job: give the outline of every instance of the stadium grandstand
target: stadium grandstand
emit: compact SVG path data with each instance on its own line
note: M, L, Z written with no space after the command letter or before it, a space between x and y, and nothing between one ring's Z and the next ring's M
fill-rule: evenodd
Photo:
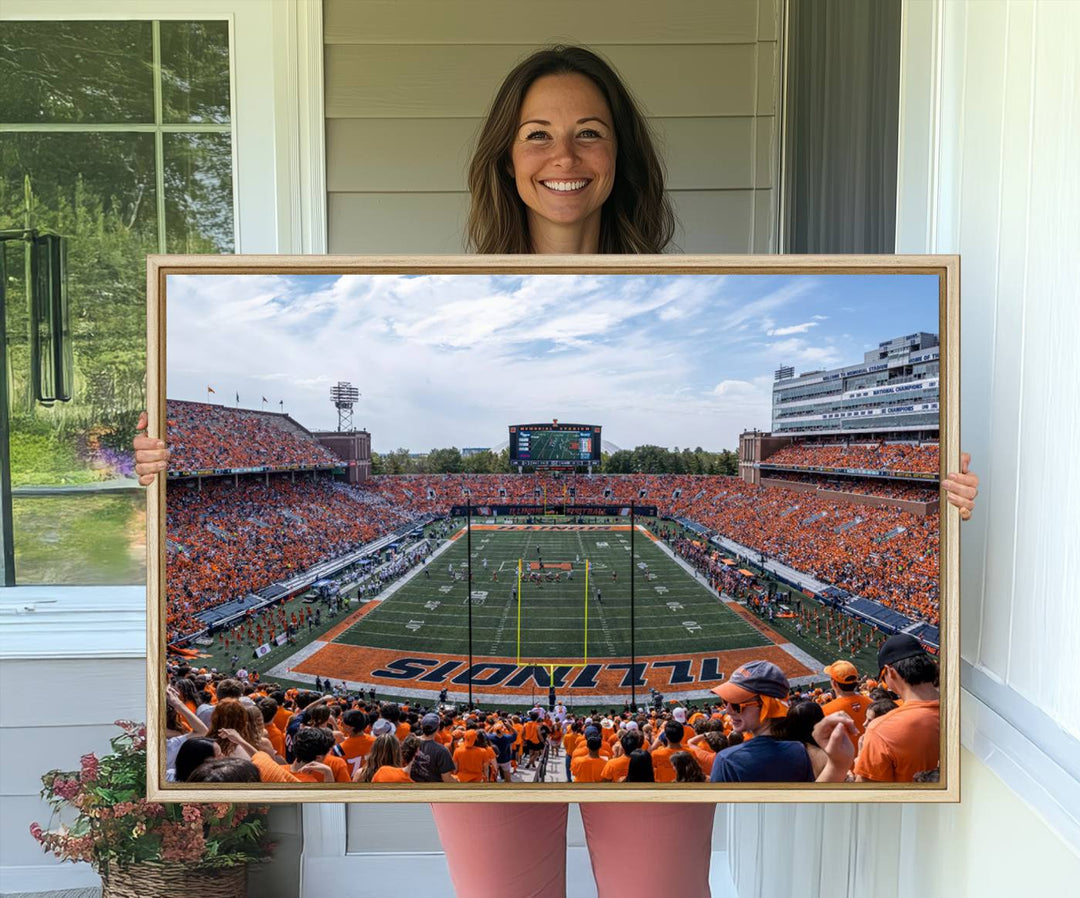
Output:
M927 482L909 476L935 473L936 445L879 440L832 444L785 438L769 458L779 475L748 482L739 477L666 474L582 474L569 469L512 474L431 474L366 476L354 483L334 450L349 435L311 433L288 416L169 400L165 624L171 682L184 690L188 710L206 709L210 728L220 684L239 679L246 697L276 697L276 708L325 730L338 753L370 748L380 733L394 732L402 748L428 711L440 715L436 739L447 747L459 781L620 781L627 771L601 765L620 756L616 744L627 731L642 732L661 782L679 778L658 736L673 719L688 720L687 749L707 777L717 752L741 739L709 688L738 666L759 658L776 664L791 683L791 699L825 705L837 695L825 684L824 661L847 657L862 670L858 693L870 703L877 651L889 634L911 634L933 653L938 641L938 518L908 507L930 504ZM294 754L314 749L290 735L275 752L277 781L362 781L376 772L360 750L342 772L319 751L313 768ZM570 628L545 649L544 636L583 588L586 645L555 655ZM637 587L640 633L624 626L625 596ZM602 749L589 749L583 733L598 727ZM305 717L316 700L331 711ZM250 734L249 749L272 733ZM481 648L472 650L474 614ZM521 622L522 607L541 612ZM462 508L475 516L465 529Z
M169 437L175 453L171 461L168 509L168 641L191 637L261 603L305 590L340 561L352 564L428 522L445 517L453 506L480 499L545 507L563 502L626 505L633 502L655 505L658 515L699 527L708 539L725 540L736 551L804 574L823 587L832 586L933 627L937 624L937 520L894 507L853 509L849 496L821 488L808 493L774 486L765 489L733 478L678 475L449 475L374 476L355 488L334 478L335 461L328 451L288 421L275 425L280 416L169 401ZM840 450L788 446L782 451L793 469L802 458L819 462L823 451L834 464ZM919 463L892 446L888 455L902 471L928 466L936 451L918 451ZM237 445L236 433L246 434L256 446ZM885 482L888 489L904 489L893 480ZM801 526L791 526L796 512Z
M819 559L814 568L838 590L845 613L880 624L890 630L916 634L935 649L938 645L936 589L928 591L930 578L936 582L940 469L939 436L939 342L936 334L918 333L884 341L864 355L863 362L832 369L809 371L797 376L791 366L776 370L772 394L772 432L748 431L740 437L740 473L745 482L771 490L784 489L836 503L879 508L887 520L886 508L899 515L887 540L872 538L861 545L868 558L883 560L890 573L876 582L856 572L848 560L832 566ZM838 538L830 548L842 553L855 547L857 538L843 550Z

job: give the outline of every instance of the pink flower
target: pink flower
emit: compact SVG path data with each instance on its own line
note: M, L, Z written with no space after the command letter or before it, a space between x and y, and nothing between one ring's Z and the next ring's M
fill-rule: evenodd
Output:
M70 801L79 791L79 784L76 780L58 777L53 781L53 790L60 798Z
M165 861L194 862L201 859L205 846L205 841L201 827L180 823L167 823L162 824L161 858Z
M182 817L184 821L191 823L200 823L202 820L202 813L200 809L197 805L185 805L182 810Z
M43 841L43 832L42 827L37 823L35 822L30 825L30 832L33 838L40 843Z
M84 782L92 782L97 780L99 771L99 759L92 753L81 756L81 777Z
M155 802L150 802L144 798L140 798L137 803L137 811L146 816L152 818L163 816L165 812L165 808L162 804Z

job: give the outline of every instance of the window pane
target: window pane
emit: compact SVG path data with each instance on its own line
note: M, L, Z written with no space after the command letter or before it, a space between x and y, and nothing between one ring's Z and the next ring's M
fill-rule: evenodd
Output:
M163 21L160 25L162 77L163 121L167 123L228 123L230 119L230 96L228 22L222 21L187 22Z
M16 537L16 570L19 584L134 585L145 582L145 491L136 486L124 492L112 494L85 493L32 497L15 497L13 501L13 526Z
M20 22L6 21L0 32L0 121L7 123L154 123L151 22Z
M170 253L230 253L234 251L231 136L227 134L164 134L166 235L166 251Z
M143 492L134 488L130 443L137 413L145 404L145 255L158 249L153 134L9 133L0 135L0 229L29 225L67 237L68 289L74 370L73 400L46 407L34 401L31 381L23 242L6 242L6 317L16 574L19 583L138 583L144 575L144 561L134 558L142 543ZM100 493L102 486L131 490L127 497Z

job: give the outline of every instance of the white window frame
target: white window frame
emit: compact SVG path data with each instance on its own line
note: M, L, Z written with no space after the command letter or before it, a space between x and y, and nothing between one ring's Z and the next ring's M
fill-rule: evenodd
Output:
M50 0L5 0L0 7L0 21L217 19L229 21L230 44L235 247L237 253L326 253L326 211L323 86L322 0ZM86 587L51 585L0 588L0 658L144 657L146 653L146 594L144 586Z
M957 161L949 157L949 147L955 143L956 116L951 115L943 81L946 68L957 55L957 47L948 45L946 14L967 15L963 9L947 10L945 0L924 3L904 0L901 29L901 83L897 193L896 253L957 253L954 192L960 180ZM977 663L961 658L961 744L998 775L1011 790L1034 809L1075 850L1080 851L1080 742L1037 706ZM980 536L975 523L972 532L963 536L970 544ZM981 578L968 577L972 589L981 589ZM977 562L966 566L974 575ZM974 555L983 555L973 544Z

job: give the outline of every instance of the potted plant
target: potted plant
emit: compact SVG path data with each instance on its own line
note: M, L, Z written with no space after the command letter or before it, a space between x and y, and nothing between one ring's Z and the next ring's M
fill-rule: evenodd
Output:
M79 772L50 771L43 776L42 797L54 808L50 828L60 816L68 821L48 830L33 822L29 831L45 850L64 860L89 862L103 879L103 898L182 898L197 894L203 898L244 898L248 863L268 860L273 847L268 838L265 809L227 803L201 804L159 803L146 800L146 726L128 721L116 721L123 733L110 741L114 752L99 758L92 754L83 755Z

